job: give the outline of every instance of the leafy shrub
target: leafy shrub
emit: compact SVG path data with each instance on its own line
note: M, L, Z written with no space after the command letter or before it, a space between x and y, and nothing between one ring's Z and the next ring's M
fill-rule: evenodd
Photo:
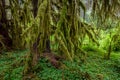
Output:
M86 51L91 51L96 52L100 51L100 50L97 45L96 47L95 45L90 43L90 44L83 46L83 49ZM93 47L93 45L94 45L94 46Z
M119 74L120 74L119 70L120 72L120 59L116 59L115 61L114 59L114 67Z
M113 48L113 50L116 51L120 51L120 39L119 39L114 43Z

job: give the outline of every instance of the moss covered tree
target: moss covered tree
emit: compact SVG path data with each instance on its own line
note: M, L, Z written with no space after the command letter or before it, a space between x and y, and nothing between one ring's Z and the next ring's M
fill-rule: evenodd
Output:
M79 61L82 55L86 55L85 51L82 50L82 42L84 38L86 35L94 42L98 45L100 45L99 44L96 39L96 35L95 28L94 26L88 23L83 19L81 19L81 17L86 18L85 17L86 8L82 0L1 0L0 3L0 32L0 48L2 49L6 47L11 47L14 49L21 49L28 48L29 50L28 54L27 54L25 70L24 69L24 74L33 73L34 73L34 68L37 64L41 56L44 56L45 58L49 58L49 60L53 66L58 67L56 68L60 67L58 58L62 57L62 59L64 59L72 61L76 60ZM117 11L119 8L119 0L105 0L107 1L101 0L103 1L92 0L93 4L92 13L93 18L97 20L97 25L101 24L105 26L107 20L110 18L114 17L115 20L116 18ZM7 12L11 13L11 17L9 21L7 18L7 13L6 9L7 9L11 10ZM9 5L5 6L6 2L4 1L8 1ZM84 13L84 17L83 17L82 13L82 9ZM56 51L57 55L54 54L55 49ZM2 40L6 38L5 42ZM8 43L4 43L7 42L8 40ZM55 45L57 45L58 46L53 46ZM12 43L11 44L11 45L8 44ZM57 56L60 55L60 57ZM2 31L5 30L4 32Z

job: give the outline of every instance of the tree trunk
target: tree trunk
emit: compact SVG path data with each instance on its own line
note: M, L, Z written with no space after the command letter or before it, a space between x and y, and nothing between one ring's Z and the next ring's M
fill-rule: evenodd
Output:
M0 4L1 2L1 7L0 5L1 9L1 14L2 18L0 20L0 35L2 35L3 39L2 41L5 46L5 47L8 51L12 46L12 40L9 35L9 30L8 32L10 25L8 23L6 15L5 6L5 0L1 0ZM1 46L0 45L0 47L1 47Z
M109 45L108 49L108 53L106 58L109 59L110 59L110 57L112 50L112 42L113 38L112 38ZM111 34L112 34L110 31L110 37L111 39Z
M38 9L38 0L32 0L33 11L34 19L37 15Z
M108 49L107 59L110 59L110 55L112 50L111 41Z

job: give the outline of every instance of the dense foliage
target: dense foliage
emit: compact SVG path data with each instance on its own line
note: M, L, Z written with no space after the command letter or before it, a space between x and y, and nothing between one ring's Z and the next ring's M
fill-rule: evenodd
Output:
M1 0L0 3L0 79L3 80L10 80L8 79L14 80L18 79L19 80L23 79L24 80L30 79L37 80L93 80L97 80L95 79L102 80L119 80L120 74L119 76L120 64L120 52L119 54L120 48L120 8L120 0Z

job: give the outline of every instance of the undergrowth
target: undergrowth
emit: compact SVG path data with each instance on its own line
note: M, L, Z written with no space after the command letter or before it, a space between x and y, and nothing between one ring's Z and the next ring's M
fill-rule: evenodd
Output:
M34 70L37 77L37 79L32 79L35 80L101 80L99 79L108 80L120 80L120 61L119 56L120 58L120 53L112 53L111 58L110 60L105 60L103 57L103 53L100 52L103 52L99 50L97 51L92 49L92 51L91 52L90 49L87 52L87 57L85 62L84 63L74 62L66 61L62 61L62 63L66 65L69 68L65 69L57 69L50 64L46 59L42 58L39 60L39 64L35 67L35 70ZM23 74L25 58L27 51L26 49L25 51L21 51L5 52L1 54L0 55L0 80L22 80L23 76Z

